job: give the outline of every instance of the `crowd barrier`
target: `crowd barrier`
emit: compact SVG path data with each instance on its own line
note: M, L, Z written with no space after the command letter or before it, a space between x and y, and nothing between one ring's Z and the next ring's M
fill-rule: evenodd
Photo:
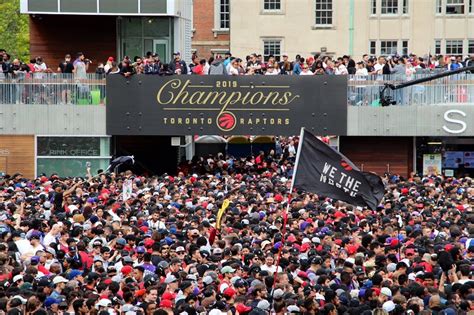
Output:
M52 105L59 104L82 105L101 105L106 103L106 79L104 75L88 74L87 78L77 79L73 75L55 74L44 74L39 77L20 77L14 78L8 77L0 78L0 104L43 104ZM466 73L447 77L393 91L388 89L386 93L400 106L417 105L450 104L457 103L474 104L474 74ZM402 75L376 75L364 76L352 75L348 76L348 91L347 95L348 105L355 106L379 106L380 91L386 83L396 84L432 75L434 73L423 73L410 76Z

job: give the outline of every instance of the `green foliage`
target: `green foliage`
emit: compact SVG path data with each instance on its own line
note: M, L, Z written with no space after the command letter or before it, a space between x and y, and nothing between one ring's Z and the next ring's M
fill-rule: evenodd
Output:
M20 14L20 0L0 0L0 47L6 50L10 54L12 58L19 58L25 62L29 61L30 52L29 45L29 26L28 15L24 14Z

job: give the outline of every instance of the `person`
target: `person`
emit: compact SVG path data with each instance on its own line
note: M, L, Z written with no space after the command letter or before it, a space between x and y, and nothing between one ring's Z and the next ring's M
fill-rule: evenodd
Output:
M82 80L87 79L87 71L91 62L90 60L85 58L84 54L82 52L78 52L76 55L76 59L73 64L74 67L73 72L76 79Z
M70 54L66 54L64 59L59 65L57 71L62 73L65 74L72 74L74 69L74 66L72 62L71 61L71 56Z
M105 65L104 66L104 70L105 74L108 74L109 72L112 68L112 64L115 60L114 57L109 57L107 60Z
M279 62L280 74L285 75L291 75L293 70L293 66L291 62L289 61L287 53L283 53L282 56L282 61Z
M44 73L46 73L48 68L47 67L47 66L43 61L42 57L39 56L35 58L34 69L33 73L34 73L33 77L36 79L43 79L44 77Z
M206 60L205 59L201 59L200 61L199 59L199 64L194 67L192 71L194 73L192 74L200 75L204 75L204 68L206 64Z
M309 69L309 65L305 63L305 64L302 65L302 71L298 74L301 75L313 75L313 73Z
M170 71L175 74L178 75L184 74L182 75L188 74L188 71L186 63L184 60L181 60L181 56L180 52L175 52L173 55L174 59L170 62L169 67Z

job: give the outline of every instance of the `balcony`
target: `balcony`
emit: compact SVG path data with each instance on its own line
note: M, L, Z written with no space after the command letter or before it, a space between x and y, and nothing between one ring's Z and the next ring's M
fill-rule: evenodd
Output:
M74 79L71 75L57 74L41 74L41 77L16 79L8 78L0 79L0 104L53 105L104 105L106 101L106 79L104 75L88 74L87 79L80 80ZM468 104L474 105L474 74L460 74L444 78L394 91L389 90L385 92L400 106L425 105ZM407 81L405 76L387 75L376 75L368 77L354 76L348 76L348 86L347 97L349 106L367 106L376 107L380 106L379 97L380 89L387 83L396 84ZM424 74L412 76L411 80L425 77L430 75Z
M347 98L348 109L347 118L347 135L352 136L474 136L474 124L469 123L474 119L474 105L474 74L460 74L393 91L388 91L385 95L390 95L398 105L386 107L380 107L379 92L385 83L397 84L406 81L404 77L396 76L348 77ZM87 79L77 80L70 76L55 74L42 74L42 77L16 79L8 78L0 79L0 134L74 135L87 135L102 136L106 135L106 115L105 106L107 99L105 77L93 74L88 75ZM411 79L416 79L427 75L413 76Z

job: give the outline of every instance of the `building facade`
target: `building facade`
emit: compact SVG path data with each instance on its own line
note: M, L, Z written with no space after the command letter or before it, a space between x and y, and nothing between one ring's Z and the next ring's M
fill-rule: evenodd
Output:
M78 52L83 52L88 59L92 60L92 69L96 66L98 62L105 62L109 56L120 58L127 55L133 58L137 56L143 56L148 52L158 53L163 61L169 62L173 52L180 51L184 60L190 60L191 56L192 0L129 0L125 1L107 0L21 0L21 13L30 15L30 48L32 57L41 56L52 69L56 69L57 65L68 53L73 55Z
M194 0L193 9L193 27L192 50L201 58L208 58L217 54L223 54L230 50L230 39L229 35L230 31L230 0Z
M267 56L271 54L278 57L283 53L288 53L291 59L297 54L305 56L316 53L320 53L338 56L349 54L359 59L363 54L380 55L403 54L413 52L420 56L431 54L465 55L474 54L474 0L257 0L231 0L231 16L230 22L231 38L231 50L235 55L244 56L256 51Z

